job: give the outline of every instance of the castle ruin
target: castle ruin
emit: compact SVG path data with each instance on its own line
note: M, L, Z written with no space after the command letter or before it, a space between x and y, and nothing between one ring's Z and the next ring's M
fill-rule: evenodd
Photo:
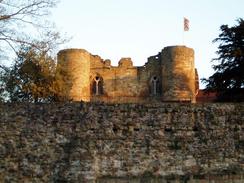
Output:
M108 103L136 103L159 102L188 102L195 103L198 86L198 76L194 64L194 50L185 46L170 46L165 48L155 56L150 56L144 66L134 67L131 58L122 58L119 62L118 66L112 66L110 60L104 60L100 57L96 55L93 55L83 49L67 49L59 51L58 56L58 64L62 67L66 68L71 77L70 81L71 86L68 97L72 100L77 101L100 101Z

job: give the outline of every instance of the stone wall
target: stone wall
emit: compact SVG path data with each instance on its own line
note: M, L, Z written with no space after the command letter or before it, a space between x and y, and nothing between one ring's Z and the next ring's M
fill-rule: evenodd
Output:
M101 101L109 103L145 103L154 101L158 102L163 101L180 101L195 102L196 86L195 88L196 79L194 61L194 53L193 49L182 46L172 46L164 48L158 55L149 57L147 63L143 66L138 67L133 65L131 58L122 58L119 62L118 66L112 66L110 60L104 60L100 57L96 55L93 55L86 51L81 49L71 49L61 50L58 54L58 63L64 67L68 67L68 73L70 73L72 77L71 81L72 87L69 98L75 101ZM96 85L99 81L101 87L97 93ZM154 77L157 86L155 88L152 81Z
M163 89L162 93L163 97L162 97L164 101L190 101L194 103L196 102L196 78L194 62L194 50L190 48L183 46L171 47L166 47L162 52L162 89Z
M58 53L58 63L65 71L69 73L70 77L67 81L67 85L68 85L72 86L69 92L69 98L75 101L90 101L90 53L83 49L65 49L67 50L63 50Z
M96 57L92 56L91 63L91 85L96 76L101 76L103 79L103 94L96 96L93 92L91 96L91 101L101 101L111 103L128 103L126 102L135 103L142 103L148 102L154 100L158 100L158 102L162 99L158 96L152 96L150 92L150 80L153 76L157 76L161 80L161 67L159 62L152 62L148 63L145 67L135 67L132 62L130 58L122 58L119 62L119 67L105 65L107 64ZM98 62L103 63L102 65Z
M137 104L113 104L107 105L100 103L69 103L65 104L1 104L0 109L0 182L83 182L114 183L124 183L131 182L135 183L146 182L156 183L161 182L174 183L178 182L225 183L240 183L244 181L244 104L201 104L196 105L171 103L143 105Z

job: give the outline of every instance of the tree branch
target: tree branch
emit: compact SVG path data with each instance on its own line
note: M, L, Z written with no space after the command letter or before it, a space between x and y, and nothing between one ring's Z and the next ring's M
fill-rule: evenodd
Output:
M42 0L38 2L34 1L34 2L19 9L15 12L8 15L4 15L0 16L0 21L10 19L12 17L23 14L27 15L36 16L42 16L46 14L41 15L43 14L39 14L35 13L42 9L46 8L51 7L55 4L52 3L47 1L42 1Z

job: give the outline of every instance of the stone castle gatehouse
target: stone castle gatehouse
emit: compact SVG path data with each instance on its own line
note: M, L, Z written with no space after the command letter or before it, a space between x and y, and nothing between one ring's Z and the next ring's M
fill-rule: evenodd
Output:
M134 67L131 58L121 58L117 67L112 66L110 60L104 60L99 56L90 54L90 53L83 49L67 49L59 51L58 56L58 64L62 67L66 68L71 77L71 88L69 92L69 99L76 101L99 101L111 103L131 103L158 102L162 101L169 102L190 102L195 103L198 89L198 76L194 64L194 50L185 46L169 46L171 47L166 47L160 52L157 55L149 57L147 62L144 66Z

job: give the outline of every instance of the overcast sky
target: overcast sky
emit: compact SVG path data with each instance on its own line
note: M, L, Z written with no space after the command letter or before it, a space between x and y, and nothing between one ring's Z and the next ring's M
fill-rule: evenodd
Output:
M61 48L81 48L85 49L91 53L100 56L104 59L110 59L115 66L121 57L131 57L135 66L140 66L144 64L149 56L155 55L165 47L168 46L185 44L195 50L195 65L201 78L210 76L213 72L211 68L211 59L216 57L215 52L217 49L218 44L213 44L212 40L216 38L220 33L219 28L223 23L232 26L236 24L236 19L241 17L244 18L244 0L60 0L59 4L52 12L52 18L59 30L73 37L71 41ZM183 32L183 17L189 18L190 24L190 28L189 32Z

